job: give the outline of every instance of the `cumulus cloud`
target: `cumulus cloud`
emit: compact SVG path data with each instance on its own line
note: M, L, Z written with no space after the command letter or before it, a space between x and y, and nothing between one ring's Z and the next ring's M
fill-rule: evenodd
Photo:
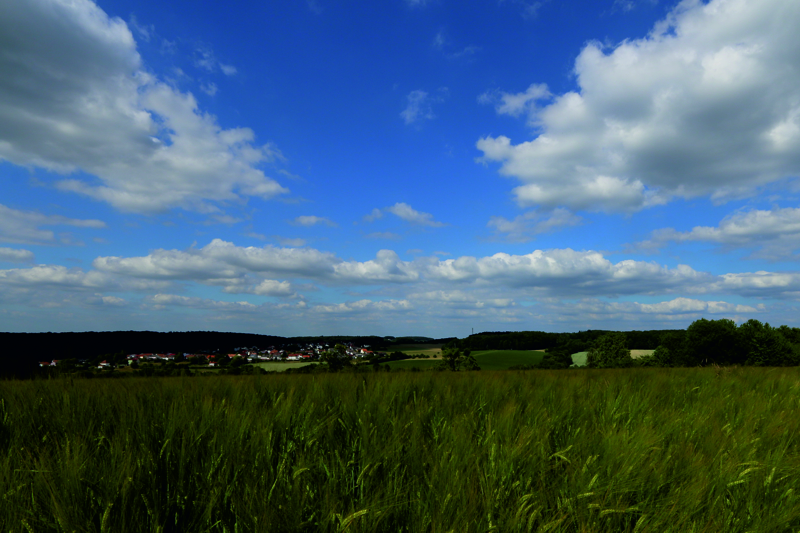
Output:
M59 188L87 195L123 210L135 212L156 212L175 207L207 212L217 210L217 203L252 196L270 198L287 191L258 167L277 158L272 146L256 144L254 132L247 128L223 129L213 116L202 111L191 93L182 93L147 72L136 49L136 44L126 22L109 16L90 0L32 0L0 3L0 34L4 35L0 83L0 159L19 165L39 167L63 174L84 171L97 179L70 178L59 181ZM229 66L218 64L221 71L231 73Z
M330 253L307 248L241 247L216 239L204 247L185 250L156 250L143 257L98 257L90 270L49 265L0 270L0 310L11 303L34 306L103 305L129 305L108 292L146 292L145 305L168 307L192 307L208 311L251 310L276 319L287 319L290 310L294 319L358 316L370 321L385 319L395 324L405 321L422 326L431 322L461 324L464 319L479 319L481 324L538 324L565 327L611 327L613 320L636 322L636 328L682 323L710 315L742 319L769 312L764 303L730 301L730 297L780 302L800 299L800 273L759 271L718 275L696 271L687 265L670 267L652 262L625 260L612 262L600 252L565 249L538 250L522 255L501 254L479 257L464 256L450 259L427 256L404 261L392 250L380 250L372 260L344 260ZM175 294L198 284L217 287L224 293L279 298L283 303L257 305L216 301ZM356 301L335 301L337 290L349 295L368 287L380 287ZM315 285L327 286L325 302L314 304ZM646 296L647 302L623 301ZM672 299L656 302L652 299L670 295Z
M500 216L491 217L486 226L494 229L498 234L505 234L506 241L515 242L527 242L533 239L535 235L552 232L564 227L579 225L583 219L562 208L557 208L548 214L533 211L517 216L512 221Z
M154 280L191 281L230 287L235 291L250 284L254 275L264 278L307 279L330 285L419 284L424 283L531 290L533 294L603 294L609 296L624 294L655 294L683 290L705 291L718 278L683 265L671 269L652 262L625 260L614 264L597 251L580 252L569 249L536 251L523 255L497 254L479 258L467 256L444 260L434 257L420 257L411 261L403 261L393 250L380 250L373 259L365 261L345 261L330 253L309 248L241 247L216 238L203 248L183 250L156 250L143 257L99 257L92 262L96 271L121 276Z
M326 225L330 227L334 227L337 225L335 223L327 218L323 217L313 216L299 216L292 221L292 224L300 226L309 227L317 225Z
M93 266L96 270L127 276L154 279L185 280L205 281L240 278L243 273L253 273L268 276L290 276L298 278L318 278L330 275L333 271L333 266L342 260L329 253L307 248L280 248L269 245L262 247L241 247L219 239L214 239L205 247L198 249L192 248L186 251L158 249L146 256L125 258L121 257L98 257L93 262Z
M500 173L517 178L521 184L514 191L520 204L611 211L633 211L668 201L672 197L709 196L717 202L753 194L760 186L800 174L800 52L795 30L800 22L800 4L781 0L712 0L707 3L685 0L644 38L626 41L609 50L597 42L586 45L574 64L579 90L554 96L552 102L536 111L537 137L515 145L507 136L485 137L477 142L483 161L500 162ZM513 100L507 112L521 108Z
M0 247L0 261L5 262L32 262L34 259L34 255L30 250L14 249L4 247Z
M700 318L729 318L740 321L759 316L768 311L764 304L752 306L722 301L707 301L682 297L671 300L654 303L641 303L634 301L611 301L595 298L586 298L576 301L566 301L548 302L543 306L556 317L556 321L566 322L583 321L587 324L606 324L610 328L619 328L620 323L633 323L635 329L647 329L651 327L685 327L691 322Z
M57 215L46 215L33 211L26 211L14 209L0 204L0 242L7 242L29 244L53 243L59 240L53 231L42 229L42 226L67 226L98 229L107 227L103 221L92 219L74 219ZM62 237L61 242L66 241Z
M312 312L320 314L345 314L349 315L358 314L372 314L379 312L407 311L412 309L411 303L406 300L387 300L375 301L366 299L358 300L358 301L327 305L318 305L311 308Z
M672 228L666 228L654 231L650 239L638 244L643 248L653 248L663 246L669 242L689 242L694 241L716 243L728 248L759 248L755 255L771 259L780 259L790 257L800 246L800 208L776 208L771 210L753 210L736 212L724 218L717 227L697 226L690 231L680 232Z
M37 265L32 267L0 270L0 288L9 289L30 290L51 289L72 291L93 290L149 290L161 288L167 286L162 282L155 282L148 280L119 278L97 270L85 271L79 268L69 268L59 265Z
M150 305L157 309L162 309L168 306L175 306L205 309L229 311L250 313L256 311L258 306L245 301L235 302L230 302L220 301L195 297L190 297L171 294L156 294L145 299L145 303Z

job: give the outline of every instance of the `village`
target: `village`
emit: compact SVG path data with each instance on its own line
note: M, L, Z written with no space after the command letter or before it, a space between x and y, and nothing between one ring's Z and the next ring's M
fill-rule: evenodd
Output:
M270 346L264 349L255 346L234 348L231 352L218 350L193 353L144 353L109 356L101 360L80 359L74 360L53 359L39 362L39 367L74 367L95 368L99 370L107 370L131 367L135 368L142 364L186 363L208 368L224 366L229 362L238 361L245 363L278 362L312 362L319 361L321 356L335 347L329 344L309 343L304 345L278 346ZM373 357L386 355L382 352L373 352L369 345L358 346L353 343L344 343L344 352L349 358L369 360Z

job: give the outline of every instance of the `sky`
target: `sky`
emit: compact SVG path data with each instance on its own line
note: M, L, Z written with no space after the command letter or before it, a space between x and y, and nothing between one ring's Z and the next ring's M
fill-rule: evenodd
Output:
M0 6L0 331L214 330L283 335L412 335L465 337L473 331L682 329L698 318L750 320L800 327L800 205L800 2L793 0L385 0L155 1L146 0L5 0Z

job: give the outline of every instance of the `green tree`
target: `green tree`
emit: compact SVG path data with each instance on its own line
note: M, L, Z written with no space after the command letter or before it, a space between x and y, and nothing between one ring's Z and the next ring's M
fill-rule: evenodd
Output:
M320 357L320 361L327 364L329 371L338 371L346 367L350 367L352 363L349 356L346 352L346 347L341 344L336 344L332 349L322 353Z
M605 368L628 367L633 366L634 362L627 346L627 338L625 334L621 332L611 332L598 337L592 344L587 356L587 367L592 368Z
M462 350L456 347L447 347L442 350L442 361L437 367L438 370L448 370L452 371L467 370L480 370L478 363L471 354L470 350Z
M684 364L688 366L712 364L743 364L746 357L744 346L740 339L740 333L732 320L728 319L710 320L700 319L695 321L687 328L684 345L686 359Z
M771 327L768 323L763 325L759 320L751 319L739 327L740 340L744 347L746 365L761 366L796 366L798 362L797 357L792 345L784 336L779 329Z
M540 362L536 367L544 369L565 369L570 367L572 364L571 350L560 347L547 351Z

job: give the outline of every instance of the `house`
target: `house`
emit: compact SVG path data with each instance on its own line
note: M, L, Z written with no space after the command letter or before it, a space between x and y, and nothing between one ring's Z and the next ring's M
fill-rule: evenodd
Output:
M101 361L98 366L99 369L105 369L110 368L113 366L106 360L102 361Z
M49 361L39 362L40 367L47 367L51 366L51 363Z

